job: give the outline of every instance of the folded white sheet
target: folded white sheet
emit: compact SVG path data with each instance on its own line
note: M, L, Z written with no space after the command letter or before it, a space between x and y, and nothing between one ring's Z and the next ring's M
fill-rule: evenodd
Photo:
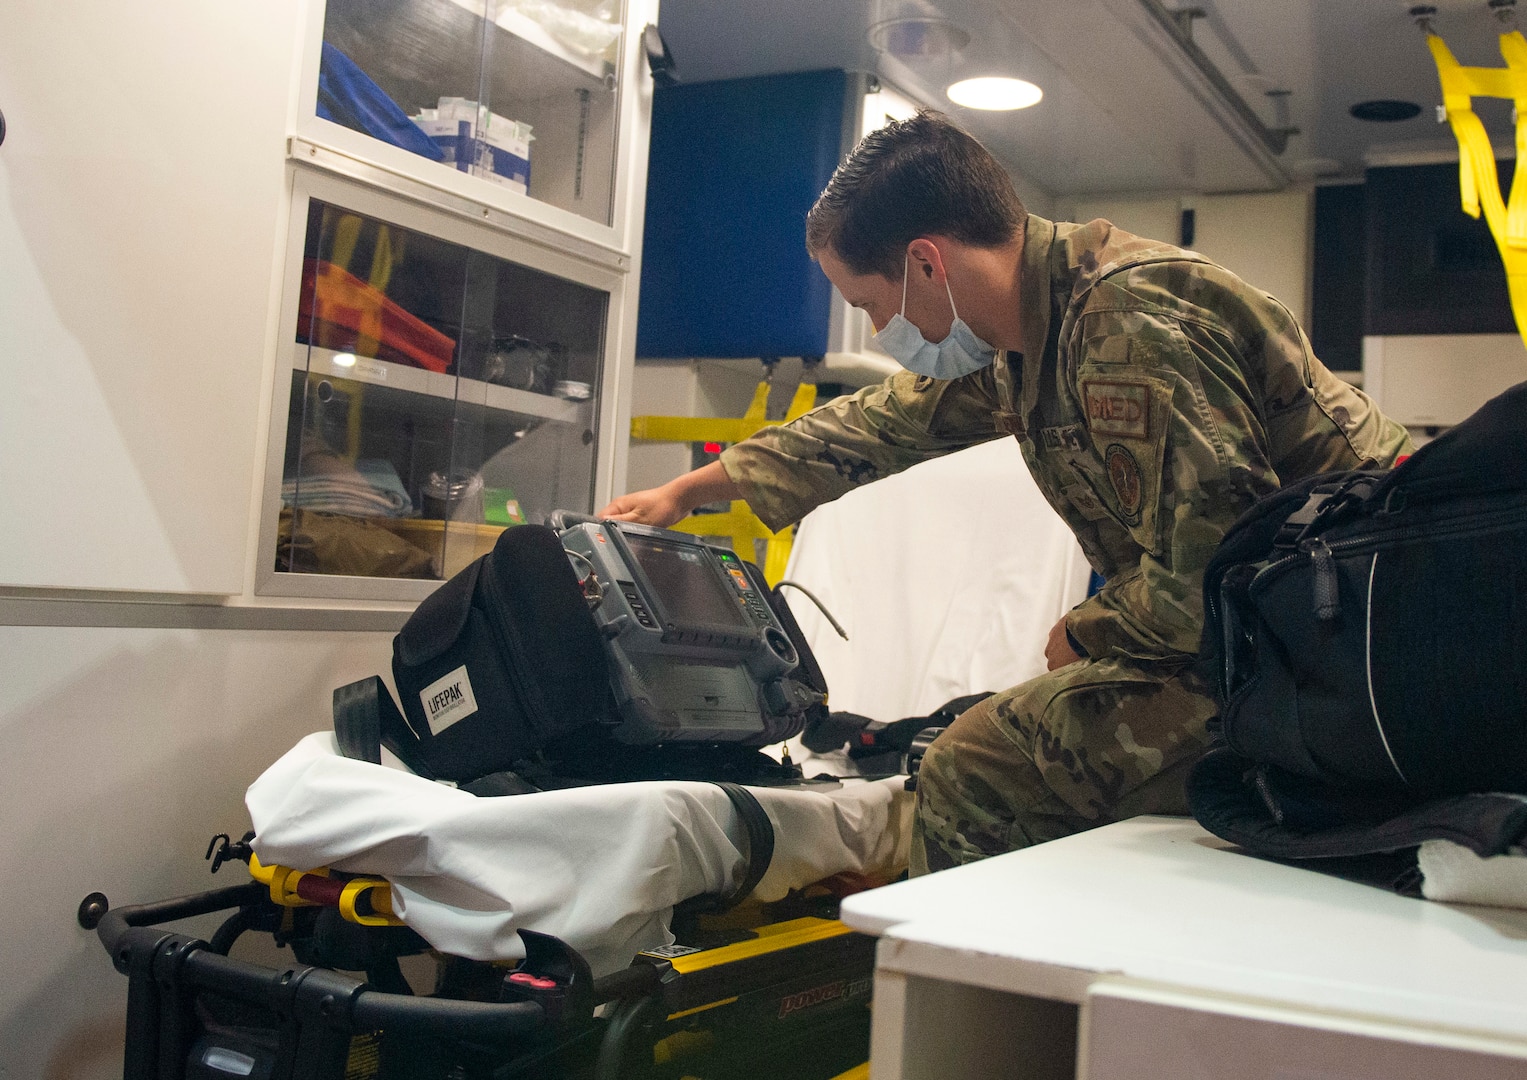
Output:
M500 798L480 798L411 774L384 750L384 766L342 758L329 731L307 736L251 785L245 798L257 836L254 846L261 861L304 869L322 866L389 878L400 918L439 950L476 959L515 959L523 955L516 929L523 927L559 936L585 955L596 975L624 968L637 951L669 943L671 906L694 895L723 891L742 875L745 832L723 790L701 782L649 782L582 788ZM767 901L839 872L894 873L906 864L912 803L899 778L846 784L833 790L753 788L776 830L775 857L754 895Z
M1444 840L1435 840L1422 843L1418 851L1418 863L1422 876L1422 895L1431 900L1501 907L1527 908L1527 858L1520 855L1505 855L1482 858L1465 846Z

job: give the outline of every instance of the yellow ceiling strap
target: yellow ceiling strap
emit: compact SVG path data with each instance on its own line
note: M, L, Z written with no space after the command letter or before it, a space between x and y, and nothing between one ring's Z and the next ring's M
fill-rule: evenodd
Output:
M1527 40L1518 30L1500 36L1500 47L1509 72L1510 94L1519 120L1515 133L1517 161L1527 160ZM1518 249L1527 248L1527 184L1518 171L1513 177L1512 189L1507 203L1506 242L1510 247Z
M764 428L790 422L815 407L817 389L814 384L803 382L798 386L783 420L773 421L765 418L771 384L766 380L758 383L749 406L741 418L708 418L673 416L636 416L631 421L632 438L656 441L734 443L742 441ZM775 532L765 526L742 500L733 500L728 511L717 514L693 515L674 525L674 529L696 535L729 537L738 556L756 563L755 540L765 540L764 575L771 587L783 578L793 538L792 526Z
M1462 66L1439 36L1428 32L1427 40L1438 70L1445 112L1460 147L1460 191L1463 210L1476 219L1483 213L1505 265L1511 304L1519 332L1527 342L1527 182L1522 175L1527 169L1517 168L1508 201L1502 198L1494 151L1484 125L1472 108L1473 97L1494 97L1512 100L1517 109L1516 140L1518 162L1527 161L1527 39L1517 30L1500 36L1500 46L1506 68L1479 68Z

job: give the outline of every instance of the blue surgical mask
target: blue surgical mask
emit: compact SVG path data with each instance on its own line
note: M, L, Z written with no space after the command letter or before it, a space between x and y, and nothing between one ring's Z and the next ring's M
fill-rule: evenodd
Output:
M950 380L981 370L995 361L995 348L978 337L958 315L946 277L946 289L954 318L947 337L936 344L927 341L917 327L904 317L908 271L908 266L904 261L904 278L902 308L874 337L876 343L906 369L916 374L943 380Z

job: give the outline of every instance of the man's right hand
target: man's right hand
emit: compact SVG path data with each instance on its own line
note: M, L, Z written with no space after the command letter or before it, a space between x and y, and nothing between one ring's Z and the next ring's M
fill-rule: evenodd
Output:
M665 528L683 518L690 511L679 503L670 490L670 484L660 487L626 494L615 499L598 513L599 518L632 522Z
M659 487L631 493L615 499L598 513L598 517L662 527L668 527L681 519L697 507L713 502L730 501L741 497L740 491L727 475L718 460L683 475Z

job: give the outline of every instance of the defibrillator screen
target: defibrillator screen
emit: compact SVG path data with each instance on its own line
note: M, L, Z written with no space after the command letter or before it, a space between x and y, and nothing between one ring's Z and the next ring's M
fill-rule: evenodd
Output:
M623 537L658 596L659 600L670 617L685 623L749 627L741 605L711 563L713 556L697 546L652 539L627 532Z

